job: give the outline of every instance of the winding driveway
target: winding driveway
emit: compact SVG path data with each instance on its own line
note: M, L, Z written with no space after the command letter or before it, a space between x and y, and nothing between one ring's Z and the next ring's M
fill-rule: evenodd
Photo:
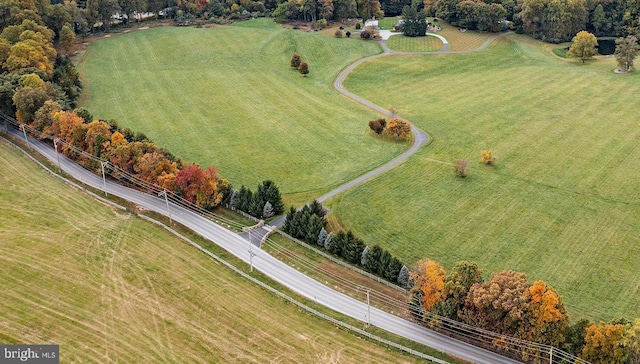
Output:
M426 33L430 36L434 36L440 39L443 43L443 49L432 52L397 52L388 48L386 44L386 39L395 33L389 32L389 35L383 36L380 45L384 52L382 53L360 59L351 64L342 70L333 82L333 86L337 91L356 102L377 112L388 117L396 117L390 111L363 98L345 89L343 83L347 76L356 68L362 64L371 60L392 55L431 54L456 53L465 53L479 51L484 49L498 37L513 34L512 32L508 32L491 36L478 47L472 50L456 51L449 51L449 43L443 36L431 33ZM412 130L414 138L412 146L405 152L381 166L367 173L332 190L317 198L318 202L323 202L355 186L396 166L404 161L414 154L424 145L428 144L430 139L426 132L418 128L412 123ZM284 218L280 218L271 222L271 225L280 226L284 223Z

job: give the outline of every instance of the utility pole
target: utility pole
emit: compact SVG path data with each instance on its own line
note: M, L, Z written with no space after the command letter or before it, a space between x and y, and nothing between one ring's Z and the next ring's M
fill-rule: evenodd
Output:
M101 162L101 166L103 179L104 188L105 196L108 196L107 191L106 179L105 172L105 167L104 167L106 162Z
M172 219L170 210L168 201L168 197L166 187L164 190L159 193L159 195L164 195L166 204L167 211L170 222L171 225L172 223Z
M549 359L550 359L549 363L552 364L553 356L553 348L552 346L549 353L550 355Z
M56 154L58 167L60 172L61 172L61 169L59 156L58 151L57 144L59 140L60 139L56 138L54 140L54 146Z
M23 132L25 140L26 143L29 148L31 148L27 137L26 130L26 126L25 124L21 124L21 125Z
M250 262L250 272L253 272L253 266L252 262L253 254L252 250L251 235L251 230L248 231L249 240L249 244Z
M371 324L371 320L370 301L370 289L368 289L367 292L367 307L368 311L367 318L367 325L370 326Z

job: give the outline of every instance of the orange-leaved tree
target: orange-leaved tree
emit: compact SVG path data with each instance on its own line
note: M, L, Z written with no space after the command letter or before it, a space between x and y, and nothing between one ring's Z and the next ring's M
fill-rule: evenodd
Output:
M411 293L421 295L421 299L420 299L423 310L427 311L431 311L435 304L442 298L444 286L445 270L440 264L427 258L425 258L417 262L415 269L410 272L410 278L414 284Z
M386 129L387 133L394 136L398 139L406 139L410 135L411 131L411 124L407 121L400 119L396 118L392 118L387 122Z
M212 208L218 205L222 199L222 195L218 190L218 184L219 176L216 168L212 167L202 170L198 165L192 164L181 170L176 173L176 191L180 194L188 201L202 208Z
M557 346L565 340L563 334L569 325L569 318L561 298L553 288L542 281L538 280L531 285L524 295L524 299L528 304L529 310L522 325L520 326L519 337L529 340L550 345Z

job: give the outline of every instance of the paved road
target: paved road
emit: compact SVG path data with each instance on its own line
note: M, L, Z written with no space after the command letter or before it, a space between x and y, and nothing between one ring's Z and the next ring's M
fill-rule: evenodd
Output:
M364 321L367 319L367 305L332 289L310 278L273 257L258 247L251 247L254 254L252 261L254 267L275 281L297 293L345 315ZM396 334L471 362L492 364L513 363L518 362L488 351L448 337L375 308L371 308L371 324ZM238 235L192 212L171 203L170 208L173 220L191 229L198 234L215 243L245 262L249 263L249 242ZM107 181L107 192L132 202L148 210L167 215L167 209L164 199L150 195ZM98 189L103 189L103 182L102 178L84 169L72 161L60 155L59 160L62 169L77 180ZM30 137L30 146L54 163L57 163L56 153L51 147ZM10 133L17 138L23 138L21 131L10 128Z

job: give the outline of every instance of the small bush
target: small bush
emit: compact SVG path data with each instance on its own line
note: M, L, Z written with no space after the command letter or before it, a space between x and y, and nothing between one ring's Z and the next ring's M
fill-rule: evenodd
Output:
M300 66L301 62L301 58L299 54L298 53L294 53L292 56L290 63L290 66L293 68L297 68Z
M302 75L306 77L306 76L309 72L308 63L306 62L301 62L298 68L298 70Z
M360 30L362 27L360 23L359 22L355 24L355 28L356 30Z
M319 28L322 29L326 28L328 25L328 23L326 19L321 19L316 22L318 23L316 23Z
M351 35L351 32L349 31L348 30L345 34L348 39Z
M469 161L466 159L458 159L455 164L454 167L454 172L457 177L464 178L468 176L470 172L470 168Z
M334 37L341 38L343 36L343 32L341 30L337 29L334 34L336 36Z
M496 161L496 158L492 155L492 151L490 150L483 150L482 153L482 157L481 162L487 165L494 165Z
M380 119L371 120L369 121L369 125L370 129L374 131L375 133L379 135L383 132L385 128L387 123L385 118L378 118Z
M370 39L372 35L370 31L366 29L360 32L360 37L363 39Z

